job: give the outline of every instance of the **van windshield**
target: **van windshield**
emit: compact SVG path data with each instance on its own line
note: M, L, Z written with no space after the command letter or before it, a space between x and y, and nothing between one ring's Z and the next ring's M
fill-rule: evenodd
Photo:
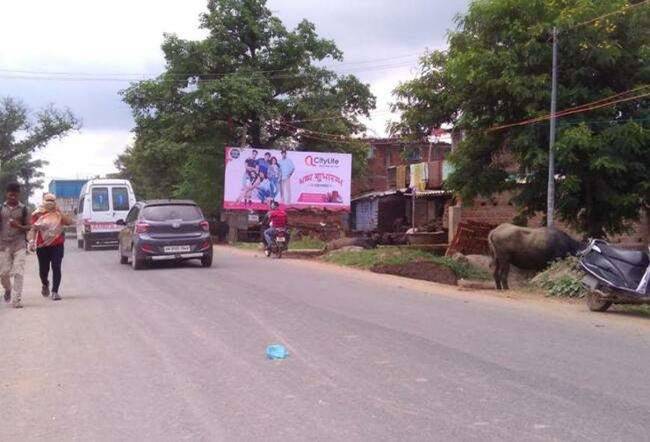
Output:
M112 190L112 194L113 210L118 211L127 211L130 209L129 204L128 192L126 187L113 187Z
M92 211L97 212L109 211L109 195L108 188L104 187L93 187L92 190Z
M190 221L198 221L202 219L201 213L197 206L190 205L162 205L148 206L144 208L142 217L146 220L150 221L159 222L171 220Z

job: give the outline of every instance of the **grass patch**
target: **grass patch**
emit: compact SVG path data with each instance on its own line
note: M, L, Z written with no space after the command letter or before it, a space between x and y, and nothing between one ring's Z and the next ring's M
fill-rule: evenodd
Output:
M289 244L289 250L322 250L325 244L324 242L318 239L312 238L307 237L299 240L291 240ZM237 242L233 244L237 248L245 250L261 250L261 242Z
M633 313L642 316L650 318L650 305L620 305L616 307L622 311Z
M234 247L245 250L260 250L260 243L256 242L235 242L237 243L233 243Z
M364 269L369 269L378 264L395 265L405 264L409 262L418 261L423 261L432 262L449 268L455 273L458 278L478 280L489 280L490 276L488 273L467 263L463 263L456 261L449 257L440 257L424 251L409 248L395 247L380 247L376 249L357 251L334 251L323 257L323 260L340 265L349 266Z
M305 237L299 240L291 240L289 244L289 250L321 250L325 247L325 242L321 241L320 239L308 237Z

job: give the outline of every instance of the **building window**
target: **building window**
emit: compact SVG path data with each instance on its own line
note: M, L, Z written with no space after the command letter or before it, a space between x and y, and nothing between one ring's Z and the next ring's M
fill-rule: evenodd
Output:
M408 161L414 162L421 161L421 151L419 147L414 147L416 148L408 148L407 153L407 157Z
M375 156L375 148L374 146L370 146L367 152L367 159L373 159Z

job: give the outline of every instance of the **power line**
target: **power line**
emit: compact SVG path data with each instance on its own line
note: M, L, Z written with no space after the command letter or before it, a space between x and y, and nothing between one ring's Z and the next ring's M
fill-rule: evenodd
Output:
M1 68L0 72L11 74L41 75L46 77L53 76L90 77L94 78L109 77L113 78L130 77L136 80L149 78L153 75L156 77L163 75L175 77L180 77L184 79L195 77L210 76L226 76L237 72L238 71L211 74L191 73L162 73L158 74L140 73L96 73L65 71L20 70ZM419 57L422 54L416 54L412 53L390 57L353 62L342 62L334 65L318 66L309 66L311 67L327 69L335 69L343 66L346 71L350 69L354 70L356 65L361 69L366 68L363 65L382 63L378 66L383 66L388 62L409 58ZM253 74L266 74L286 72L290 74L296 70L292 68L285 69L263 70L252 70L247 72Z
M640 87L613 95L609 97L578 106L566 109L562 111L555 113L555 117L560 117L573 114L597 109L622 102L629 101L650 95L650 93L643 94L638 96L629 97L616 100L616 98L636 92L650 87L650 85L645 85ZM550 114L542 116L528 119L517 122L497 126L487 129L487 132L492 132L508 128L527 125L533 123L549 120L553 116Z
M245 75L253 75L262 71L245 71L218 75L216 74L210 75L221 78L198 78L194 82L190 81L193 77L187 77L186 79L132 78L84 76L56 76L34 75L14 75L0 74L0 79L11 80L29 80L83 82L125 82L154 81L159 80L183 84L187 83L202 84L219 81L225 76L234 74ZM333 72L338 75L348 75L369 72L377 72L404 68L413 66L413 63L399 63L376 66L363 67L343 72ZM269 79L274 80L316 77L320 72L304 72L300 73L273 76ZM193 78L201 77L199 74Z

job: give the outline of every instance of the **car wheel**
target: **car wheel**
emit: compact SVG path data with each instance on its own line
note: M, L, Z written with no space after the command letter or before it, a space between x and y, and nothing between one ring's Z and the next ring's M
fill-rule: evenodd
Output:
M612 305L612 301L603 300L601 296L596 292L590 291L586 297L587 305L590 311L599 312L605 312Z
M85 251L91 251L92 245L91 241L87 238L86 237L83 241L83 247Z
M78 247L79 249L83 249L84 247L84 243L83 239L78 239L77 241Z
M208 268L212 266L213 258L212 254L209 255L202 258L201 259L201 263L204 268Z
M135 270L140 270L144 268L144 262L142 259L138 259L135 250L135 248L132 248L131 261L132 268Z

